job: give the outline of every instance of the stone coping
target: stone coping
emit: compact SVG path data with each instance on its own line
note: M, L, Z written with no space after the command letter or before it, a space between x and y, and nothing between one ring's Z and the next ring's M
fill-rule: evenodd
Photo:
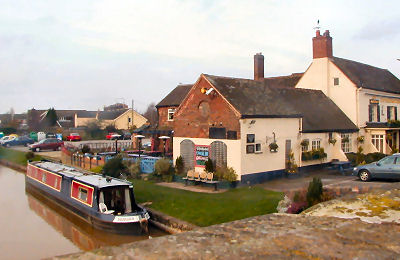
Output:
M269 214L212 226L178 234L122 245L118 247L106 247L89 252L85 252L55 257L55 259L189 259L315 259L398 259L400 255L400 224L369 224L356 219L342 219L330 217L320 217L300 215L278 214Z

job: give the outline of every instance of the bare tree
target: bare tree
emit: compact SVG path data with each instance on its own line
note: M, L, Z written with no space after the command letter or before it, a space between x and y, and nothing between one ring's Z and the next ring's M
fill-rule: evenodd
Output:
M144 117L147 118L151 125L156 125L158 122L158 115L156 107L154 102L153 102L149 104L146 110L143 114Z

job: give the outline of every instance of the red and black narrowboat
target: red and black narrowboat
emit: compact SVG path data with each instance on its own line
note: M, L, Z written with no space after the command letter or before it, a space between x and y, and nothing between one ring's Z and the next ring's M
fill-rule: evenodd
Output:
M26 178L26 185L27 189L34 189L53 199L54 201L68 209L74 214L89 223L95 228L112 232L131 234L138 234L147 233L149 214L145 209L136 204L133 191L133 187L130 182L114 178L94 174L58 163L47 161L41 161L37 162L28 162Z

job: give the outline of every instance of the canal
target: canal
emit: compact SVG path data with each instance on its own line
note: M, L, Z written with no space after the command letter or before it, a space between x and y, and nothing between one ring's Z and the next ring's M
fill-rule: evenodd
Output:
M9 168L0 165L0 204L1 208L0 225L1 229L0 244L1 259L37 259L49 257L57 255L77 252L82 250L86 251L95 249L104 246L118 245L141 240L148 239L150 236L139 236L119 235L100 231L93 228L72 215L68 211L56 204L43 199L25 190L25 176L21 173ZM155 237L165 235L163 232L150 226L149 231L151 237Z

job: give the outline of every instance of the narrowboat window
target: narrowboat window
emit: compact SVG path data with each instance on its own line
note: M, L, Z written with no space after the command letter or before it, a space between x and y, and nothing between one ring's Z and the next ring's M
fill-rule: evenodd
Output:
M100 192L99 199L99 203L104 203L106 206L108 210L114 210L114 214L123 214L132 212L132 208L130 191L128 187L120 187L116 188L106 188L101 190Z
M81 187L79 187L79 191L78 195L79 199L86 202L87 200L88 194L88 190Z
M42 182L45 183L46 183L47 177L47 175L44 171L42 174Z

